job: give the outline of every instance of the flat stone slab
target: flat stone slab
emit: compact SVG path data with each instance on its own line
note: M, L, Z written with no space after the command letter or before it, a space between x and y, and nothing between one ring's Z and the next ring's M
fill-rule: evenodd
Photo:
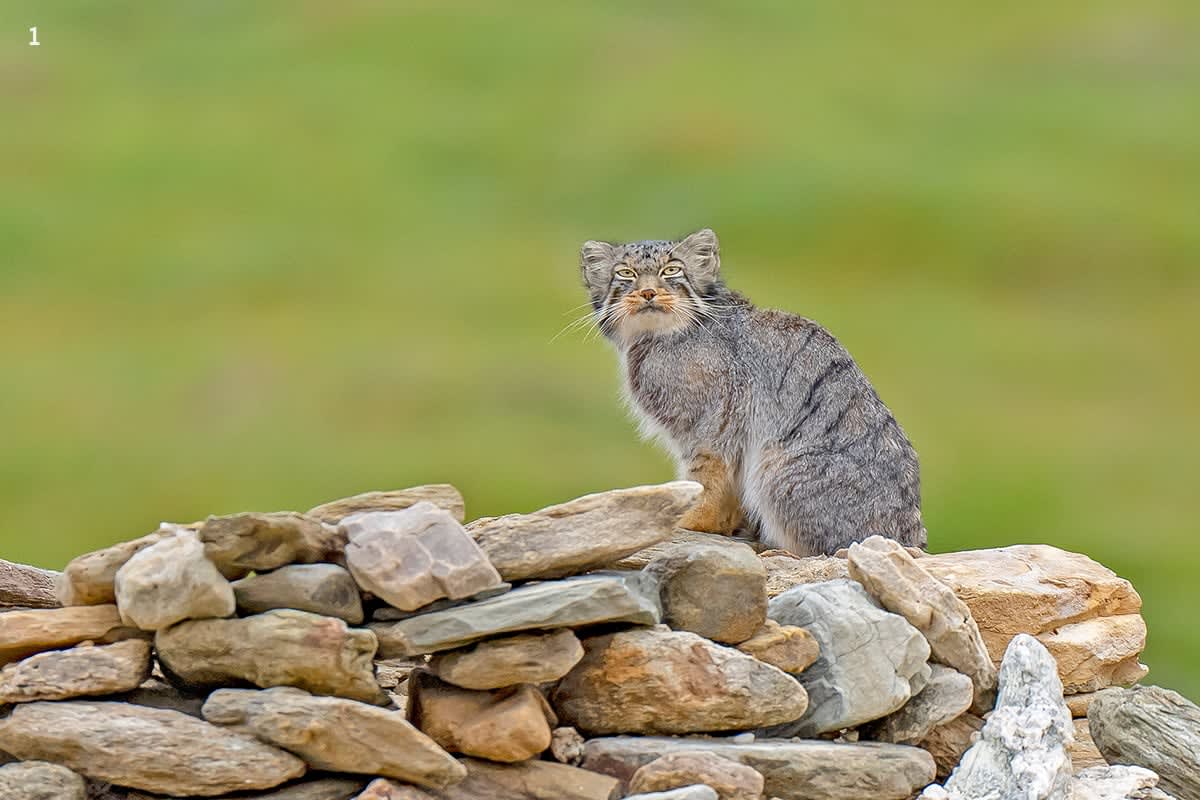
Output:
M372 491L324 503L309 510L305 515L335 525L348 516L359 513L379 511L394 511L406 509L420 502L429 502L449 512L461 524L465 518L465 504L461 494L457 488L449 484L430 484L403 489L383 491Z
M0 666L39 652L71 646L87 640L104 643L145 635L123 624L116 606L109 604L49 609L20 610L5 612L0 619Z
M436 800L610 800L616 795L617 781L609 776L563 764L534 760L512 765L503 765L466 757L462 762L468 769L468 777L461 782L445 789L429 791Z
M218 796L236 791L271 788L305 773L302 760L250 737L225 730L182 713L113 702L65 701L28 703L16 706L8 717L0 722L0 749L26 760L41 759L64 765L92 779L168 795Z
M610 566L620 559L672 537L678 519L695 501L702 491L701 484L689 481L674 481L666 484L619 489L585 496L527 514L514 514L479 521L469 526L469 531L506 581L557 578Z
M753 768L763 775L765 796L791 800L903 800L934 779L935 769L932 757L922 749L900 745L872 743L843 744L819 740L782 740L762 739L746 744L735 744L723 739L659 737L613 737L592 739L585 744L583 768L613 776L626 785L639 768L664 755L696 751L710 753Z
M412 617L396 622L377 622L368 626L379 638L379 658L398 658L458 648L500 634L617 622L651 625L662 620L657 583L653 577L640 572L593 574L526 585L494 598Z
M562 629L546 634L521 634L484 641L467 650L447 652L434 657L429 664L430 670L441 679L459 687L478 690L495 689L525 683L538 684L558 680L568 673L584 655L583 648L575 634L570 629Z
M360 624L364 618L359 588L347 570L335 564L296 564L282 567L273 571L250 576L232 583L237 606L242 613L254 614L281 608L289 608L339 618L353 625Z
M36 608L51 608L58 607L60 603L56 596L56 585L60 577L60 573L31 566L15 563L0 559L0 609L7 607Z
M402 714L351 700L315 696L295 688L277 688L265 690L220 689L212 693L204 704L203 715L207 721L249 735L298 755L314 768L389 777L425 786L444 787L465 777L466 770L432 740L409 723Z
M0 672L0 703L16 703L40 700L60 700L74 697L107 695L135 690L150 676L150 643L140 639L132 639L108 645L96 646L78 646L68 649L43 652L6 666Z

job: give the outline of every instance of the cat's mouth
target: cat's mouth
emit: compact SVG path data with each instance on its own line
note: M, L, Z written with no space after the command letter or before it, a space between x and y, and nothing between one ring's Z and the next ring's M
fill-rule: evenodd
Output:
M638 314L646 312L668 313L667 309L655 303L645 303L633 313Z

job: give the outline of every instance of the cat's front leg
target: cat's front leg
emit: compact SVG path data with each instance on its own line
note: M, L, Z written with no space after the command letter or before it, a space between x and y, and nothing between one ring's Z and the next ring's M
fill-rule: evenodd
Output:
M689 530L730 535L743 523L743 513L732 468L723 458L711 452L703 451L688 458L685 463L684 477L700 483L704 489L697 503L679 519L679 527Z

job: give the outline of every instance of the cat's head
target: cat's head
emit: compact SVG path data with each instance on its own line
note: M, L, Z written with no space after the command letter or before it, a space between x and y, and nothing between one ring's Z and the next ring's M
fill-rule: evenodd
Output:
M642 334L670 334L686 329L713 315L712 303L715 293L721 290L718 239L711 229L703 229L679 241L642 241L622 244L593 241L585 242L581 250L581 270L584 283L590 294L598 326L608 337L627 342Z

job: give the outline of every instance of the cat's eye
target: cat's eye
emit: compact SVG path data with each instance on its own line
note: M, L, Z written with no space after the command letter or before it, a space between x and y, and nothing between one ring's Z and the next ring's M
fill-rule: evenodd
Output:
M636 278L636 273L631 269L623 269L615 270L615 275L619 278L630 280Z
M663 277L672 277L680 275L683 272L682 267L672 264L667 266L662 270L661 275Z

